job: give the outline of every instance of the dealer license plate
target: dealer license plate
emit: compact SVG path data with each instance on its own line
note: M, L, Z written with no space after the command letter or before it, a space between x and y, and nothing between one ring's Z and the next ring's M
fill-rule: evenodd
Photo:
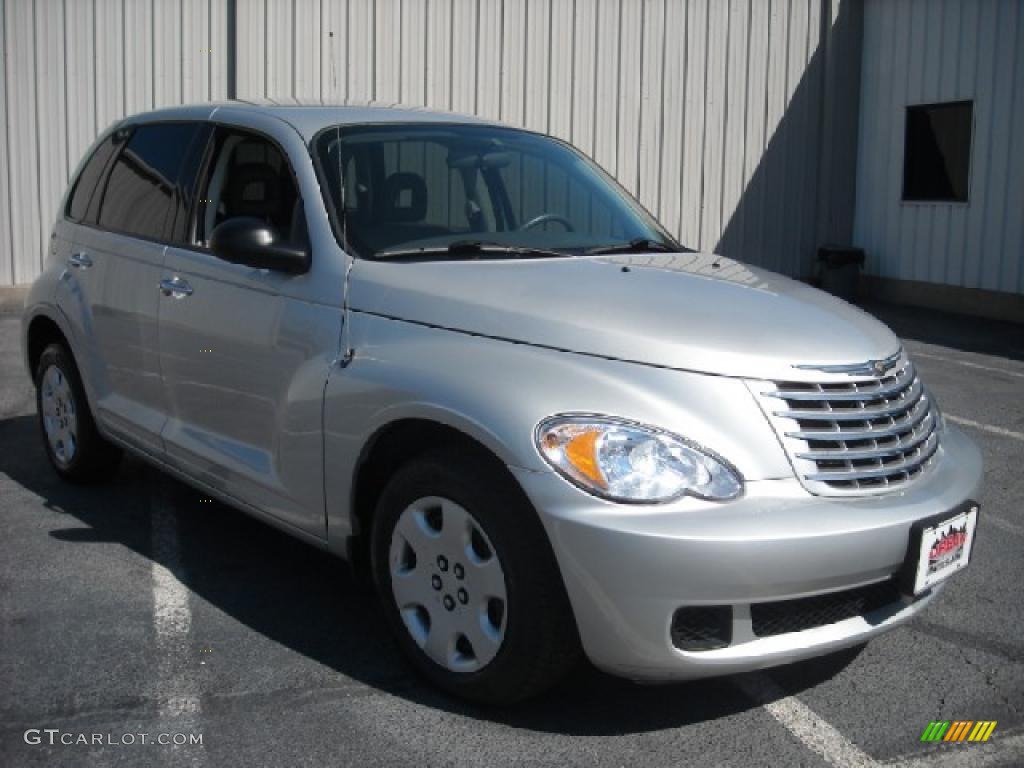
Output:
M917 595L966 567L969 561L978 517L978 507L973 505L964 511L921 529L916 564L916 570L913 585L913 593Z

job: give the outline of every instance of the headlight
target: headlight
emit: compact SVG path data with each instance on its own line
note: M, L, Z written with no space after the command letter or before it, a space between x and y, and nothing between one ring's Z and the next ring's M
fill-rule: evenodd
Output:
M742 492L742 482L737 473L723 461L681 438L651 427L602 416L570 415L549 418L538 426L536 438L540 452L563 476L591 493L616 501L653 503L670 501L687 494L705 499L722 500L734 498Z

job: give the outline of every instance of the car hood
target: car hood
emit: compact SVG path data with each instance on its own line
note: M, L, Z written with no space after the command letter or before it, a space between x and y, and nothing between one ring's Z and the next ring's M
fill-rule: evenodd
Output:
M816 289L771 272L713 254L679 253L584 257L413 262L358 260L350 273L350 307L354 310L479 335L583 354L662 367L749 378L797 380L816 376L792 366L859 363L888 357L900 349L899 341L887 327L857 308Z

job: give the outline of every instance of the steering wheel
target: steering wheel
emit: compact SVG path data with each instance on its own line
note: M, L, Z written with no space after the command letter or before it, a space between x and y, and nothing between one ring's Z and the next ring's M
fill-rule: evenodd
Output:
M556 213L543 213L524 223L518 227L518 231L523 231L528 230L549 222L556 222L563 225L568 232L574 232L574 228L570 221L565 217Z

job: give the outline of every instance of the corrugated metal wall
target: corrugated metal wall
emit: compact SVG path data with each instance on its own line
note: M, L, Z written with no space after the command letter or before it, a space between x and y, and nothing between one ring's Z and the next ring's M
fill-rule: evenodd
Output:
M257 97L396 102L476 114L567 138L612 173L687 245L721 251L797 275L808 275L819 239L848 239L853 222L848 198L839 214L819 208L823 183L820 140L824 108L823 87L827 69L823 43L850 3L803 0L383 0L373 4L357 0L239 1L238 96ZM856 143L855 122L828 150L850 158ZM841 71L859 68L859 59L833 63ZM856 108L856 90L835 98ZM853 165L844 181L852 198ZM851 57L859 56L859 45L847 47Z
M3 42L3 75L0 79L0 251L0 285L29 282L38 274L58 204L72 171L98 133L123 115L168 105L226 98L228 0L4 0L0 9L0 38Z
M927 0L867 0L864 11L863 61L858 188L855 240L868 251L868 271L883 278L923 281L1024 294L1024 3L1019 0ZM905 109L908 105L965 99L974 100L974 128L968 204L901 203Z
M814 250L822 240L848 240L852 229L853 164L859 67L859 3L852 0L310 0L4 0L4 72L2 77L5 141L0 141L0 284L29 281L38 270L48 228L69 173L92 137L117 116L159 105L224 97L229 76L237 79L237 96L407 103L476 114L566 137L608 169L684 242L802 276L810 275ZM227 63L230 10L235 9L236 67Z

